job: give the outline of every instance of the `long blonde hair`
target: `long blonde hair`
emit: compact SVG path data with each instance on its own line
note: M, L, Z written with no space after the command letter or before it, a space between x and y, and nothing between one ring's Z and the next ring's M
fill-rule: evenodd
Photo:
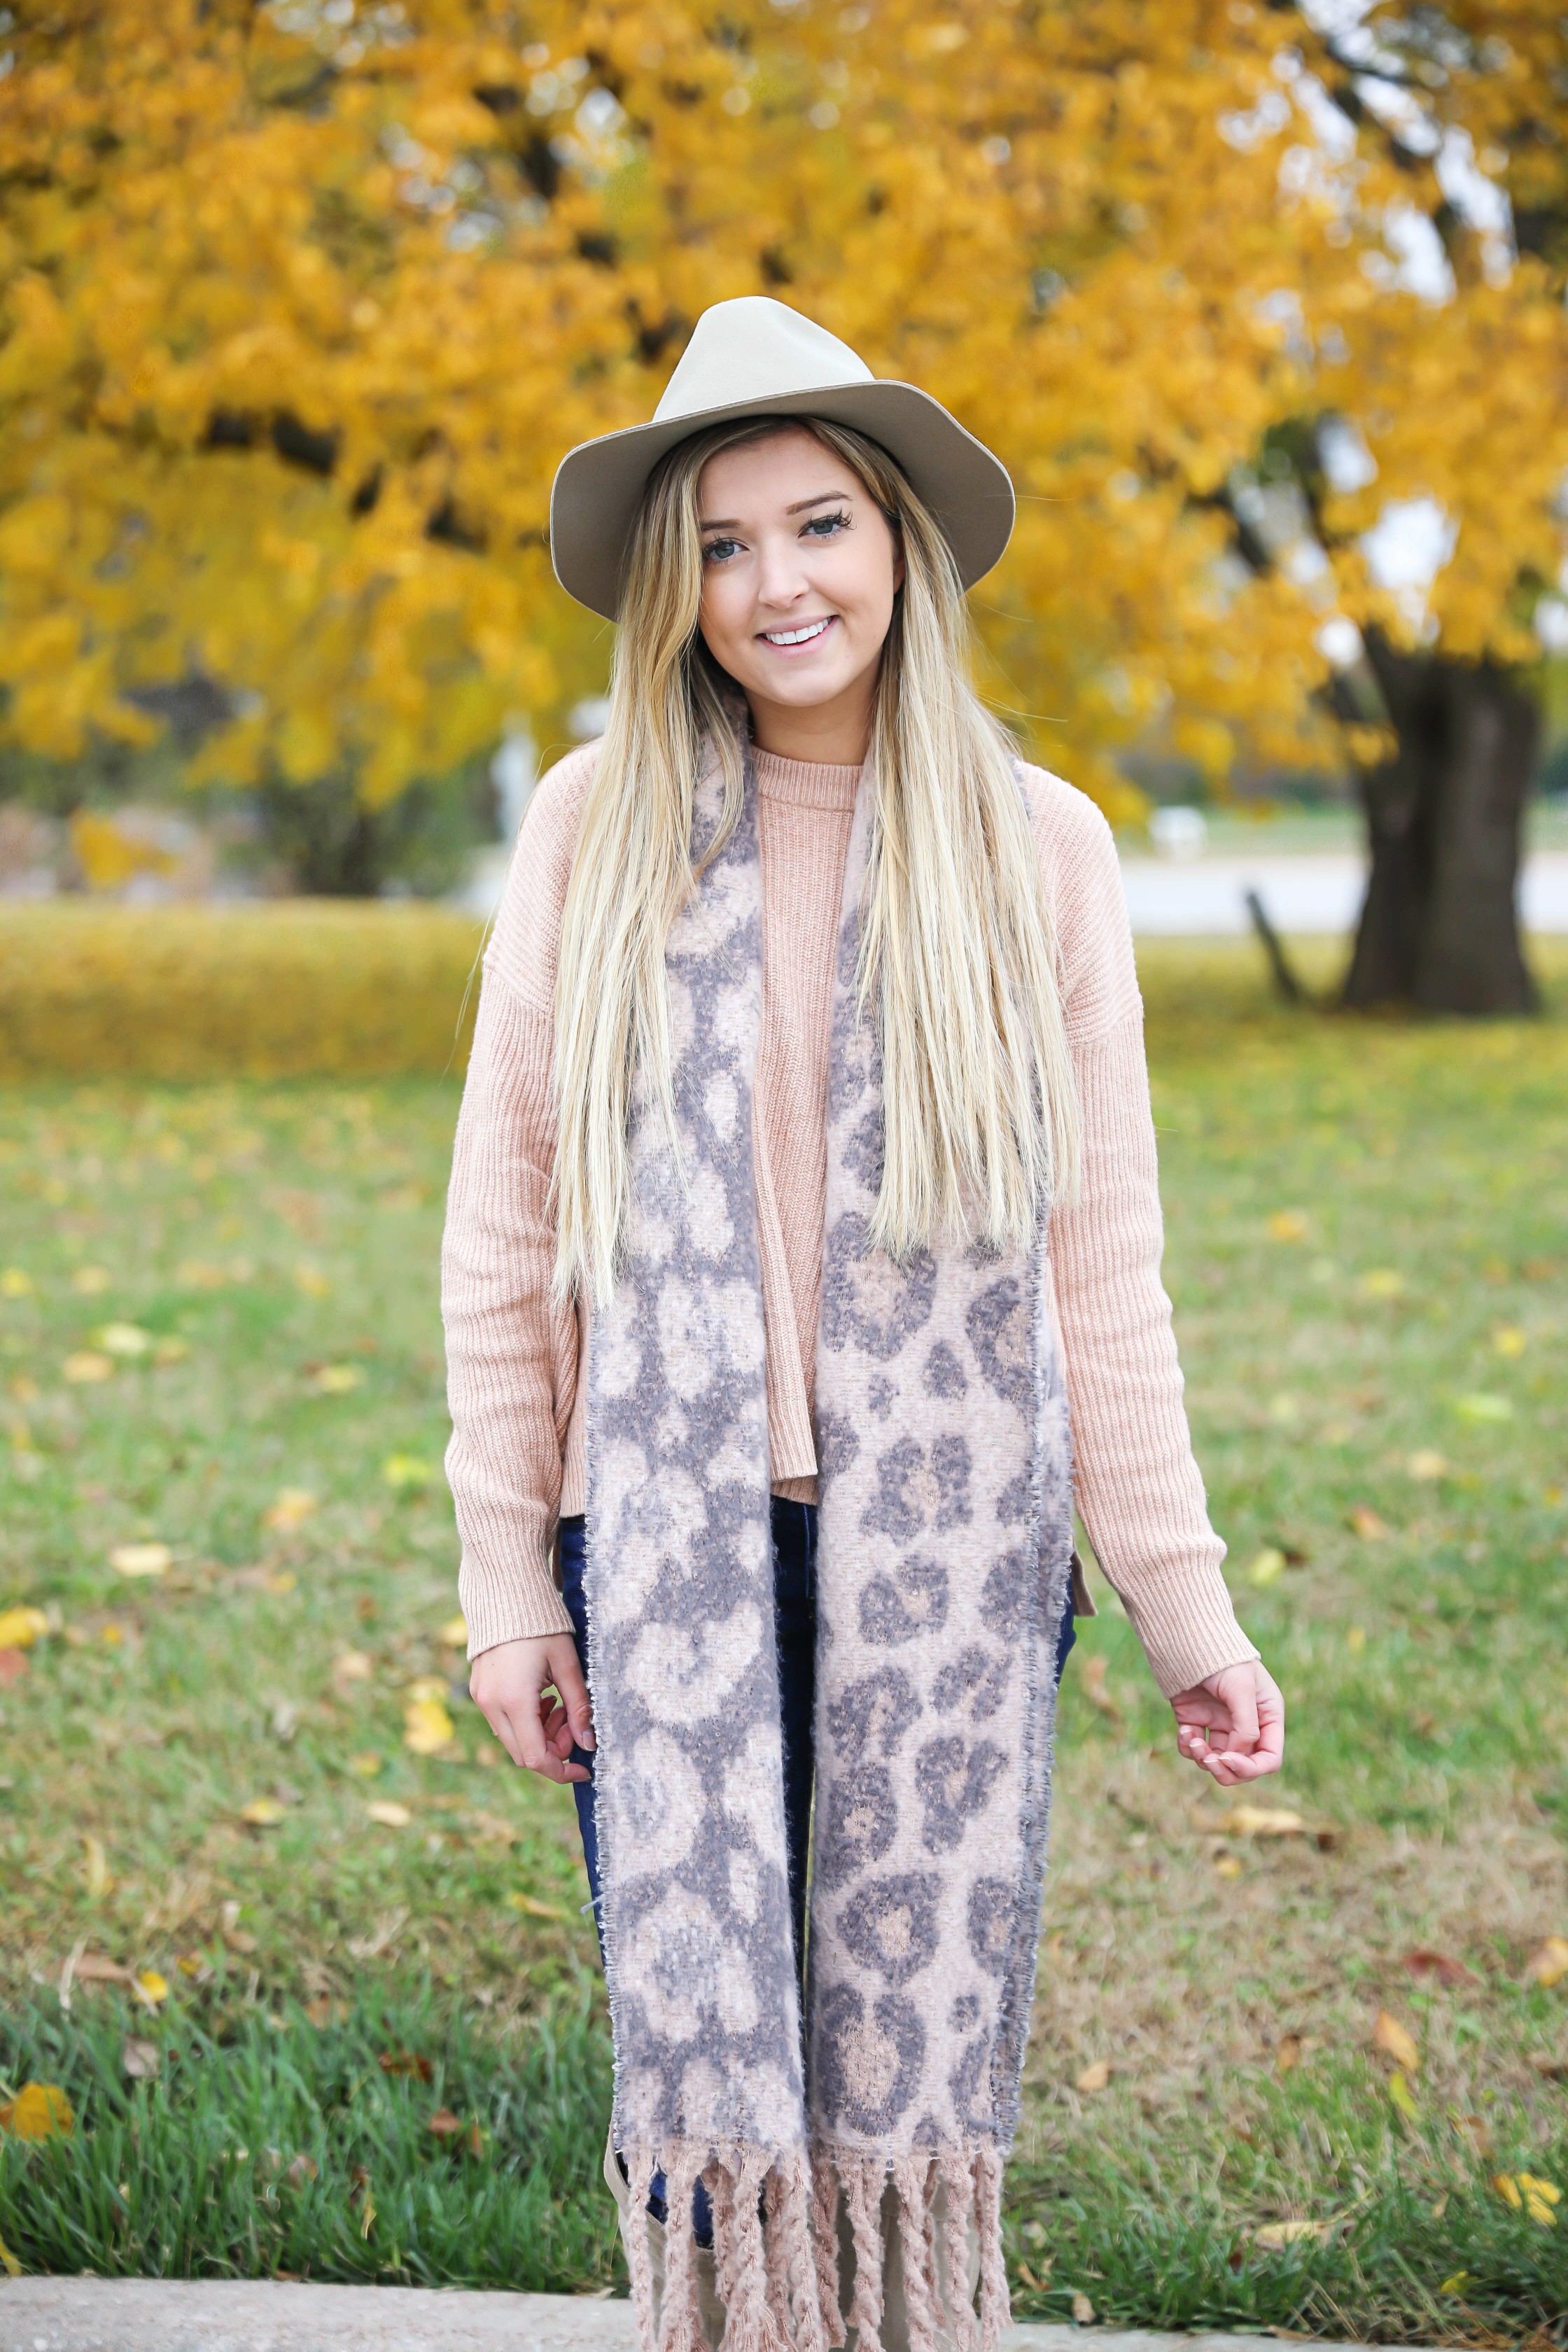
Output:
M880 665L869 750L877 790L864 889L858 982L862 1013L877 1022L883 1065L884 1169L869 1240L898 1260L928 1244L939 1230L1003 1250L1028 1245L1043 1204L1077 1190L1079 1126L1035 845L1008 740L968 684L969 620L951 553L931 513L887 453L854 430L805 417L796 421L852 470L880 507L900 541L905 568ZM718 450L786 429L779 419L716 426L677 446L651 476L630 543L607 725L587 799L563 912L555 997L557 1295L608 1303L622 1247L629 1197L628 1125L638 1092L675 1130L664 954L670 925L698 878L689 852L694 783L706 738L721 761L725 802L710 859L740 816L744 777L731 715L735 688L709 655L697 625L703 572L696 486L703 466Z

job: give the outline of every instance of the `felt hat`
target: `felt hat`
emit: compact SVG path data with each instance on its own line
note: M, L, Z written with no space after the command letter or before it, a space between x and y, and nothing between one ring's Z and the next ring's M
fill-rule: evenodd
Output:
M965 589L992 569L1006 546L1016 513L1012 482L1001 462L931 396L910 383L875 378L858 353L815 322L769 297L743 297L717 303L702 313L649 423L591 439L572 449L556 470L551 502L551 549L556 577L574 597L608 619L617 617L626 551L647 478L659 459L677 444L712 424L751 416L816 417L858 430L881 446L899 464L943 530Z

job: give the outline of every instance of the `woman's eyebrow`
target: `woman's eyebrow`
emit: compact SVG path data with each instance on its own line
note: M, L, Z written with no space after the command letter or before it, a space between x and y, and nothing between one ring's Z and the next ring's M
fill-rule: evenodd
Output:
M829 502L844 504L854 495L849 492L833 491L817 494L786 507L784 513L792 516L820 504ZM703 531L720 529L739 529L742 527L739 518L700 519L699 528Z

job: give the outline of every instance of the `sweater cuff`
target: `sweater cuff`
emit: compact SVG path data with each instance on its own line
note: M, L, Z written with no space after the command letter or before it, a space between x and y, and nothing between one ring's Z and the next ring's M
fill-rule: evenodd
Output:
M1168 1699L1230 1666L1259 1659L1260 1654L1237 1622L1228 1589L1217 1569L1173 1581L1163 1580L1158 1591L1121 1595L1158 1685Z
M517 1568L505 1584L482 1577L465 1554L459 1575L459 1597L468 1628L468 1656L470 1661L485 1652L507 1642L574 1633L571 1618L545 1563Z

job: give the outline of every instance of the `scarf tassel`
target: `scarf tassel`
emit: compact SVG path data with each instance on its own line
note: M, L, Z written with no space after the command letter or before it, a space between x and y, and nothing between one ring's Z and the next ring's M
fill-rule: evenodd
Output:
M928 2157L918 2153L894 2160L858 2152L819 2149L814 2158L812 2206L819 2297L829 2347L845 2343L847 2326L856 2330L857 2352L882 2352L885 2197L890 2184L896 2204L891 2219L900 2251L909 2352L996 2352L1011 2316L1001 2231L1002 2158L994 2146ZM838 2288L840 2203L854 2249L855 2274L848 2313L841 2313ZM974 2248L978 2247L979 2311L977 2315L969 2284ZM939 2220L936 2192L943 2191Z
M763 2149L730 2146L715 2150L683 2147L660 2159L645 2147L628 2157L631 2211L643 2211L655 2170L664 2172L669 2217L688 2216L687 2227L666 2226L663 2294L656 2328L654 2283L647 2231L628 2231L628 2263L638 2343L647 2352L707 2352L698 2252L689 2218L698 2180L707 2188L714 2218L714 2286L726 2313L721 2352L828 2352L855 2329L858 2352L883 2352L885 2220L896 2235L901 2268L909 2352L996 2352L1011 2315L1000 2231L1002 2158L992 2146L931 2157L918 2152L897 2159L839 2149L773 2157ZM841 2211L854 2252L855 2272L848 2312L842 2311L839 2281ZM979 2312L967 2290L976 2242L979 2254Z

